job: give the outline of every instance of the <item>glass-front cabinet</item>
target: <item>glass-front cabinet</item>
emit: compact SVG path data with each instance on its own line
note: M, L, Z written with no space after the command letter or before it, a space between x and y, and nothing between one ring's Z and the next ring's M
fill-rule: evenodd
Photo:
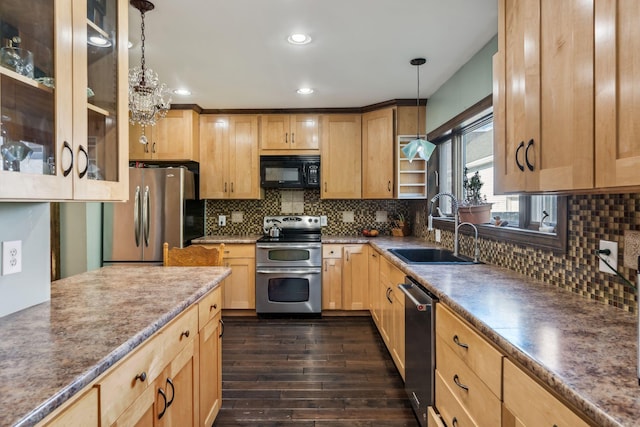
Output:
M0 6L0 200L122 200L127 198L128 129L127 116L127 27L128 3L124 0L1 0Z

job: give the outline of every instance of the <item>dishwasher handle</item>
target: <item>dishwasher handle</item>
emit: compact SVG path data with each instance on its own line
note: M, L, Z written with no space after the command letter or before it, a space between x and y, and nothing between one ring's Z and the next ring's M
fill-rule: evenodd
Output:
M398 287L405 295L416 307L417 310L422 312L427 311L427 309L431 308L431 301L425 302L420 301L414 296L412 291L415 291L415 287L410 284L399 284ZM418 290L417 292L423 293Z

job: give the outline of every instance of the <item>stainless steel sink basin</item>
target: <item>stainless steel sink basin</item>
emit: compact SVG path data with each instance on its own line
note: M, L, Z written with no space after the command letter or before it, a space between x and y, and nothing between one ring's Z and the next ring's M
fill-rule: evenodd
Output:
M452 251L444 249L432 248L395 248L393 249L389 249L390 252L398 257L403 261L409 264L474 264L473 259L462 255L455 256Z

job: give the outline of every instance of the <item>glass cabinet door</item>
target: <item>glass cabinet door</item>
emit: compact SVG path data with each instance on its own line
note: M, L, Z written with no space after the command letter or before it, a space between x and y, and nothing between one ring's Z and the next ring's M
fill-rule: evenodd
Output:
M127 185L128 179L127 169L128 161L127 76L128 72L127 47L127 27L128 5L127 0L77 0L74 4L74 60L74 120L74 152L77 160L74 172L74 198L86 200L111 200L126 199L128 195ZM80 121L84 117L86 122Z
M71 16L71 0L1 0L0 8L0 199L70 199L72 195L72 166L73 162L71 89L72 83L71 53L72 49Z

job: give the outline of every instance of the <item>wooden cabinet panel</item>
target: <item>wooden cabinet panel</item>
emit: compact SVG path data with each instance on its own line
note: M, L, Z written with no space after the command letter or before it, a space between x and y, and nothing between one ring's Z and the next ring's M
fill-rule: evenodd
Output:
M497 397L501 398L502 355L490 344L442 304L436 304L437 347L446 346L461 360L470 367Z
M142 393L118 418L110 427L128 427L132 426L137 427L153 427L157 415L160 411L156 410L156 391L155 387L147 387Z
M224 286L221 285L204 297L198 302L198 314L199 318L198 325L199 329L203 328L207 323L213 319L220 313L222 306L222 290Z
M166 409L164 405L164 398L156 394L156 406L161 412L164 407L164 415L157 420L156 426L187 426L197 427L199 418L199 403L197 398L199 391L199 340L191 339L187 346L179 353L166 369L164 377L157 378L157 387L162 388L166 394Z
M322 289L322 309L331 310L344 309L342 297L343 291L343 285L342 281L343 277L343 261L339 258L325 258L323 262Z
M200 193L202 198L219 199L225 198L238 199L259 199L261 195L259 183L258 127L257 116L249 115L203 115L200 119L200 154L201 162Z
M255 244L226 244L224 251L224 266L232 268L232 273L224 281L221 287L222 308L229 309L255 309ZM205 243L204 247L217 247L217 245L206 245ZM216 314L211 313L209 319Z
M496 187L500 192L570 190L592 188L594 183L593 132L594 91L593 62L593 3L576 0L561 2L550 0L501 0L499 4L499 51L493 65L504 68L495 70L494 79L504 79L504 82L495 82L498 118L497 125L504 127L498 130L494 151L496 162Z
M640 95L637 83L640 78L640 40L637 27L637 18L640 14L640 3L636 1L595 1L595 122L596 188L632 186L640 186L640 174L638 170L640 163L640 129L637 124L637 118L640 113Z
M199 332L199 350L200 354L199 361L200 365L199 374L199 412L200 410L199 423L199 427L211 427L222 405L222 355L221 351L222 337L222 321L220 313L216 317L208 322Z
M310 153L319 150L319 115L260 115L260 122L261 133L260 144L260 153L267 155L299 154L297 150L306 150Z
M343 250L343 309L350 310L363 310L368 309L368 245L344 245Z
M199 128L199 114L192 110L169 110L164 118L159 119L155 126L149 126L144 129L148 142L145 146L138 141L142 132L140 125L130 126L129 151L130 160L164 160L187 161L199 161Z
M381 326L380 322L381 318L381 295L379 290L380 276L380 259L381 255L373 248L369 248L370 255L368 264L369 298L369 306L372 317L379 330Z
M428 407L427 410L427 425L431 427L445 427L443 423L441 418L432 407Z
M436 369L435 378L435 404L444 422L448 426L452 426L456 425L461 426L477 427L480 425L475 423L464 407L457 399L445 381L438 369ZM500 426L500 424L496 424L496 426Z
M392 328L392 337L390 341L392 342L392 356L396 364L396 366L403 380L405 379L405 300L404 295L397 288L396 283L393 283L393 290L390 295L393 301L392 306L393 323Z
M393 199L394 179L394 108L385 109L366 113L362 115L362 199Z
M78 398L74 399L73 403L67 405L61 410L59 415L55 415L41 423L42 427L99 427L98 389L93 387L83 394Z
M589 425L584 421L510 361L505 358L504 363L504 405L519 421L524 426L535 426L550 425L580 427Z
M321 198L328 199L361 199L361 115L357 114L347 115L322 115L322 154L321 173L322 179Z

